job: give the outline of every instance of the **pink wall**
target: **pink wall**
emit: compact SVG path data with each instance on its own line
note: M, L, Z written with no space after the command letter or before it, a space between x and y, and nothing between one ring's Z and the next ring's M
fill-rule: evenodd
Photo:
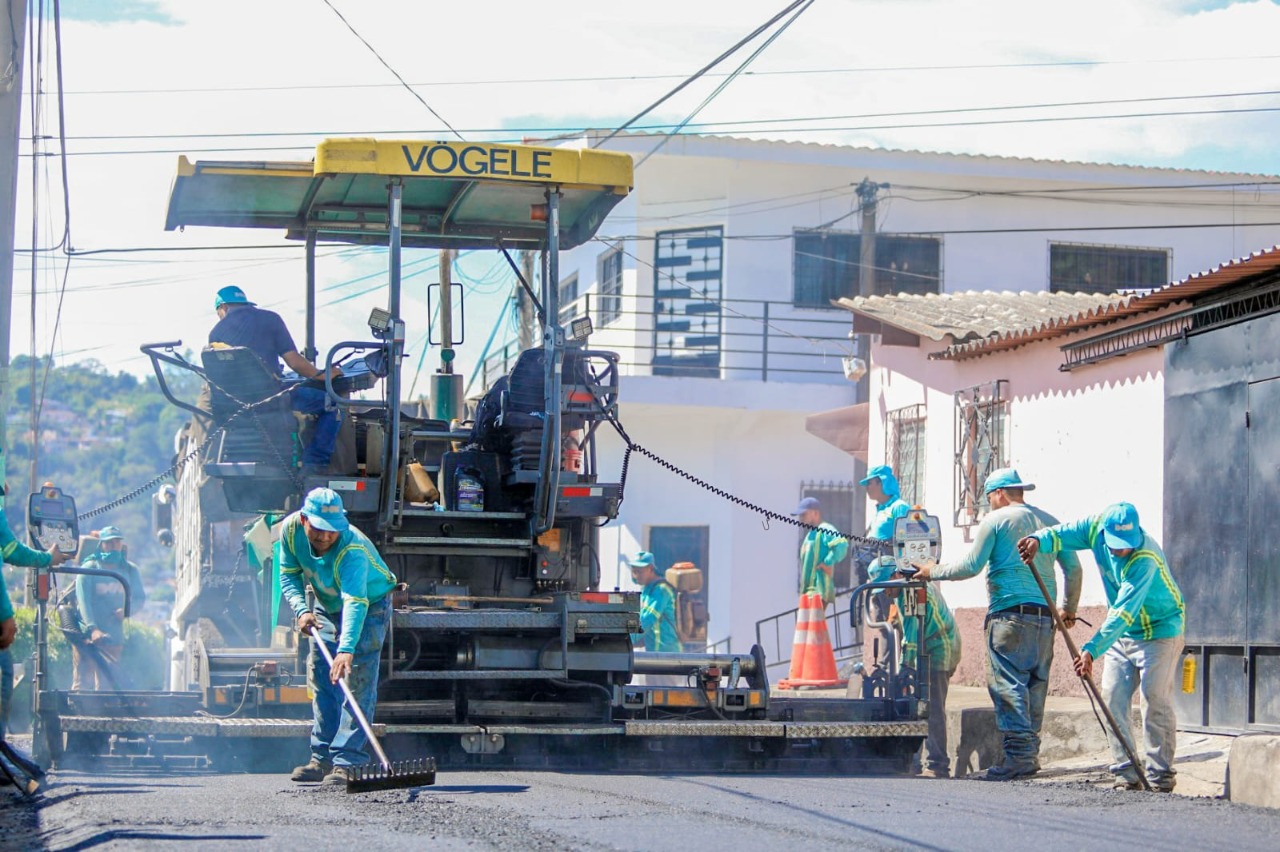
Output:
M909 405L927 405L924 505L943 522L943 561L961 558L969 546L968 529L954 527L955 491L955 390L1006 379L1005 396L1010 399L1007 458L1025 479L1038 485L1028 501L1067 521L1102 510L1109 503L1124 499L1137 505L1145 528L1162 534L1163 448L1163 355L1160 349L1148 349L1069 372L1061 372L1063 337L967 361L929 361L926 353L943 349L942 343L925 340L920 347L883 346L876 338L871 354L869 464L880 464L885 458L885 413ZM986 607L984 578L980 577L945 585L946 596L953 607ZM1106 603L1092 558L1084 554L1085 582L1082 605Z

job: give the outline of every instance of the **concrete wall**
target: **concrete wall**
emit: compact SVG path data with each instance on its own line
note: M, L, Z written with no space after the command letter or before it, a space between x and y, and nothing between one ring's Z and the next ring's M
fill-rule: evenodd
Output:
M755 641L755 621L797 605L799 529L775 521L765 524L761 516L702 489L644 457L632 454L620 518L601 530L602 587L634 588L622 561L637 550L648 548L648 530L654 526L710 526L710 564L706 568L710 614L708 638L711 643L732 635L732 650L748 650ZM853 477L853 459L804 431L804 413L654 404L621 405L621 419L633 441L688 472L743 500L787 515L799 499L800 483L807 480L850 481ZM615 475L623 450L622 441L610 430L602 434L599 448L605 480Z

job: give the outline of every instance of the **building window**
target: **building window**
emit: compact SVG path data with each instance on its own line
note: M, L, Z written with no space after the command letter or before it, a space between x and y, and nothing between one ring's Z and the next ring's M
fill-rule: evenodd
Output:
M679 563L689 563L702 572L702 588L696 592L677 589L677 629L685 652L697 652L705 649L707 640L709 585L709 526L652 526L648 532L649 549L653 554L660 574L665 575L666 570Z
M578 276L576 273L560 282L558 293L559 304L558 319L559 324L563 325L579 315L577 302L579 295Z
M612 322L621 315L623 283L623 255L620 245L603 254L598 261L599 291L600 295L598 311L597 324L602 327Z
M926 409L924 405L913 405L887 412L885 443L886 449L885 457L891 465L900 485L902 499L912 506L924 505L923 489L924 483Z
M989 501L983 491L985 480L992 471L1008 465L1007 431L1008 417L1007 381L999 380L991 383L955 392L955 459L956 481L955 526L966 527L976 525L990 508Z
M1171 249L1059 243L1050 243L1050 292L1084 292L1105 294L1133 290L1148 290L1169 284Z
M832 300L860 295L928 294L941 292L941 239L936 237L892 234L877 234L876 239L874 294L859 294L859 277L861 238L860 233L796 230L793 236L793 269L794 287L793 300L796 306L828 308Z
M855 492L854 482L810 482L801 484L801 498L813 497L819 500L823 523L829 523L843 534L856 534L861 530L855 530L854 501L861 498L861 491ZM853 577L851 568L853 551L852 546L848 554L833 567L833 577L835 589L840 591L850 589L859 578ZM800 582L799 543L797 542L797 590ZM800 542L808 531L801 530Z
M653 360L653 375L719 377L721 348L721 293L723 262L723 229L718 227L658 231L655 236L655 270Z

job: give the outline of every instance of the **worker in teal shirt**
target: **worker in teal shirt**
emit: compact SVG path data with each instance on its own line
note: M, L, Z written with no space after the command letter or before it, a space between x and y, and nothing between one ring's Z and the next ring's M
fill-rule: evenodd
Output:
M950 762L947 738L946 704L950 681L960 661L961 641L954 617L936 581L926 586L926 602L923 644L928 663L929 704L927 738L924 747L925 761L919 775L931 778L950 778ZM904 592L900 591L890 597L897 608L895 623L902 631L903 664L919 670L920 628L917 618L902 618ZM883 557L873 562L869 569L869 581L878 583L903 577L897 573L898 565L892 557Z
M374 717L380 657L391 615L391 594L397 581L371 542L363 533L349 524L340 496L329 488L316 488L308 494L301 510L286 517L281 525L279 556L281 593L297 618L297 629L309 637L314 626L329 647L334 659L332 668L313 647L308 663L308 683L314 694L310 762L293 770L292 780L344 784L350 779L350 768L370 761L364 750L366 737L337 684L343 676L368 720ZM307 608L305 587L311 585L317 604L315 611Z
M682 646L677 634L676 619L675 594L671 586L657 572L653 553L641 550L628 563L634 582L642 588L640 619L642 633L632 635L637 642L643 641L645 651L678 653L682 651Z
M993 471L983 484L991 508L977 528L973 545L961 561L944 565L922 564L918 579L957 580L974 577L985 568L989 605L985 626L987 653L987 680L1004 749L1003 761L987 770L983 780L1004 781L1039 772L1040 733L1053 654L1054 626L1041 589L1019 555L1018 542L1042 528L1053 517L1024 503L1024 493L1036 487L1024 481L1014 468L1003 468ZM1074 616L1078 605L1080 572L1078 560L1061 560L1068 597L1062 610ZM1034 560L1034 568L1051 596L1056 599L1057 589L1052 556L1042 555Z
M800 595L820 594L824 607L834 600L834 566L847 556L849 545L848 540L842 536L835 526L822 520L821 505L817 498L807 497L802 499L792 515L798 516L800 524L809 529L800 547L801 576L800 583Z
M90 691L127 689L132 685L124 665L124 620L125 590L117 579L110 577L77 575L75 585L77 606L83 639L71 642L73 661L72 691ZM123 576L128 583L130 607L137 613L145 604L145 591L138 567L126 558L124 535L118 527L109 524L97 533L98 550L83 561L83 567L113 571Z
M1176 717L1173 699L1178 663L1182 653L1185 622L1185 603L1159 543L1141 527L1136 507L1128 503L1116 503L1100 513L1074 522L1051 526L1019 542L1019 550L1028 559L1047 553L1090 549L1100 571L1109 607L1104 623L1082 647L1075 669L1083 678L1092 676L1092 662L1105 654L1102 695L1127 742L1133 744L1129 710L1136 684L1141 691L1146 754L1146 774L1154 790L1171 793L1175 785ZM1117 788L1138 789L1139 781L1120 741L1109 731L1114 761L1111 767Z
M900 497L900 486L891 467L887 465L873 467L859 484L866 488L867 495L875 505L875 512L868 528L868 537L887 541L892 541L896 519L907 515L912 507Z
M0 738L5 734L12 695L14 675L12 659L9 649L16 638L17 628L14 609L7 590L2 571L0 571ZM4 475L4 450L0 445L0 555L4 564L32 568L44 568L61 564L67 557L55 549L50 552L37 551L24 545L15 538L8 524L4 509L5 496Z

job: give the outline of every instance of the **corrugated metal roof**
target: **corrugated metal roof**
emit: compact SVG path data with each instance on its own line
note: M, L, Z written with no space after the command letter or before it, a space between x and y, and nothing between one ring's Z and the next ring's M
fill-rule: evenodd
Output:
M1095 322L1127 303L1132 298L1116 294L1104 295L1092 293L971 291L945 294L877 296L840 299L836 303L856 314L910 333L937 341L947 341L952 350L971 340L973 345L1060 328L1068 324Z
M702 142L721 144L734 143L759 149L778 148L871 154L925 156L970 161L989 161L993 163L1087 167L1156 173L1245 177L1272 179L1277 175L1270 173L1229 172L1214 170L1145 165L1138 163L1093 161L925 149L895 148L806 141L791 139L741 135L684 132L672 136L665 152L670 155L673 143L698 144ZM524 140L529 144L585 139L593 144L613 131L589 128L581 132L560 134L543 137L532 135ZM615 135L615 139L656 140L661 134L652 132L624 131Z
M1280 270L1280 245L1223 264L1208 271L1199 273L1139 296L1109 298L1121 300L1104 310L1037 327L1027 326L1021 329L966 342L959 340L943 351L931 354L930 359L961 360L1009 349L1157 310L1177 302L1182 302L1220 290L1247 283ZM1029 296L1050 295L1046 294L1024 294Z

